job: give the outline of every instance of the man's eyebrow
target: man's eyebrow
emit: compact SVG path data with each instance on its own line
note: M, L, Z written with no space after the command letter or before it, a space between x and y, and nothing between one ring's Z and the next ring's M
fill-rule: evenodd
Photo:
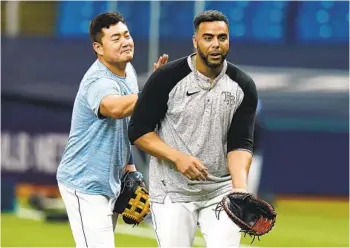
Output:
M111 38L118 37L119 37L123 34L125 34L129 33L128 29L127 31L124 31L124 33L116 33L111 35Z
M201 36L211 36L212 37L216 35L209 33L205 33ZM221 33L217 35L218 37L221 36L228 36L228 34L226 33Z

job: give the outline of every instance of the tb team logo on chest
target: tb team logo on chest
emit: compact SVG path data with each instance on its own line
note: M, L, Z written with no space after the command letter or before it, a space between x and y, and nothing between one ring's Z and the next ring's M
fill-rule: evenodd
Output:
M223 91L222 94L224 94L225 98L224 96L224 102L228 105L233 105L235 102L235 97L232 93L227 91Z

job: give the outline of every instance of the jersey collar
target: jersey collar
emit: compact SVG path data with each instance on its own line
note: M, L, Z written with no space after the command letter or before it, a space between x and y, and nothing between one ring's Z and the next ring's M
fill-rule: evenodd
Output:
M195 66L192 61L192 57L196 55L196 53L192 53L194 54L189 55L187 59L188 64L190 68L195 75L197 79L198 84L202 89L209 90L213 88L214 88L217 83L222 77L224 75L225 75L227 68L227 63L226 58L223 63L223 68L219 75L213 80L212 80L201 73L195 68Z

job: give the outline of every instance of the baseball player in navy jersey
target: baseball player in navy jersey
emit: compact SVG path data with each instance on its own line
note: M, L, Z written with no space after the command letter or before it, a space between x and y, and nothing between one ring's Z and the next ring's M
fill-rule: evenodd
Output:
M194 28L193 45L197 52L188 56L169 63L153 73L145 85L136 105L130 121L128 134L130 141L151 155L149 178L152 218L159 247L192 247L196 229L198 225L208 247L238 247L240 242L240 229L224 214L217 218L214 209L223 196L233 191L247 192L247 178L252 158L254 125L258 98L254 81L240 68L226 60L229 49L229 26L227 17L220 12L210 10L198 14L194 20Z

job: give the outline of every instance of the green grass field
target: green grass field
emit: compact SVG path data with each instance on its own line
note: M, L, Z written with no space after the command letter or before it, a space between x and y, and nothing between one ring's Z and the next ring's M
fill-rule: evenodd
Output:
M265 236L261 237L261 241L255 241L252 246L285 247L311 247L315 246L320 247L349 247L349 203L337 201L308 201L284 200L278 202L276 209L278 213L276 225L272 231ZM40 221L20 218L13 214L1 214L1 247L72 247L74 244L68 223L48 223ZM121 233L116 233L116 247L153 247L157 246L150 226L148 232L149 238ZM242 244L250 245L251 238L247 237L242 239ZM139 229L145 230L145 227L136 227L129 233L133 234L133 230Z

